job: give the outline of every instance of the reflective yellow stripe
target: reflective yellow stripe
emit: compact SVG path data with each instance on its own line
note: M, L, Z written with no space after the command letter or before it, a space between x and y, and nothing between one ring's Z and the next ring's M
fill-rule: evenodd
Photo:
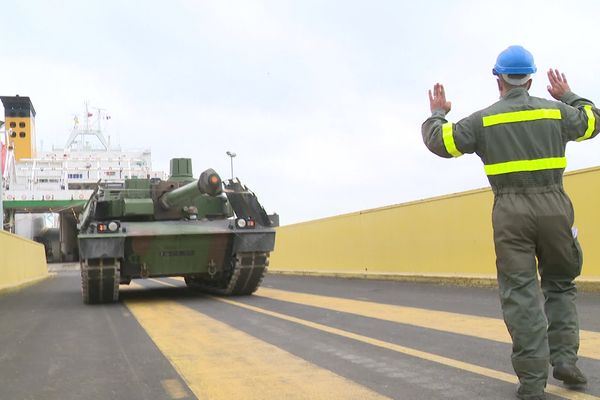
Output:
M595 126L595 117L592 111L592 106L590 105L585 105L584 108L586 112L586 114L588 118L588 126L586 131L584 135L576 140L577 141L581 141L590 138L594 130Z
M442 136L445 147L448 153L454 157L458 157L462 155L462 154L456 147L453 136L453 123L449 122L442 125Z
M504 113L493 115L483 117L483 126L486 127L500 124L547 119L561 119L561 114L560 109L539 109L535 110L528 110Z
M551 169L566 168L566 157L557 157L555 158L547 158L531 160L522 160L486 165L484 166L485 172L488 176L515 172L534 171Z

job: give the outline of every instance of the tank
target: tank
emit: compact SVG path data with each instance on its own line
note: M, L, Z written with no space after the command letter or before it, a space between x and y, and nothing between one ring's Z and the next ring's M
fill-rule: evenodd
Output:
M168 180L154 179L127 179L122 183L99 183L80 214L78 225L78 235L83 301L88 304L118 301L120 284L129 284L131 280L158 277L183 277L190 288L220 295L250 295L259 287L267 269L270 252L274 250L275 228L279 222L278 214L268 215L254 194L236 178L223 182L214 169L207 169L195 180L192 174L191 159L171 159L171 173Z

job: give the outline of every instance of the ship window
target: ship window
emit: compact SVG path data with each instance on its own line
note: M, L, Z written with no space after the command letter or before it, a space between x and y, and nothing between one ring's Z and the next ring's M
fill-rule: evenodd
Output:
M68 178L71 179L81 179L83 178L83 174L75 173L71 174L68 174Z
M24 138L26 137L26 133L24 132L20 132L19 135L20 138Z
M16 126L16 122L10 122L10 126L11 128L15 128Z
M106 174L108 176L113 176L115 175L115 171L106 171L105 175Z
M26 125L25 122L19 122L19 127L21 128L25 128Z
M10 135L11 137L15 138L17 134L15 133L17 132L12 131Z

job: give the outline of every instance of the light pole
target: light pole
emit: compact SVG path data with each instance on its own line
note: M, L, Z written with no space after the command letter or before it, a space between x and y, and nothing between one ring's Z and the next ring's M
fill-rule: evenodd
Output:
M236 153L228 151L225 153L230 157L231 167L231 178L232 182L234 178L233 167L233 158L236 157Z

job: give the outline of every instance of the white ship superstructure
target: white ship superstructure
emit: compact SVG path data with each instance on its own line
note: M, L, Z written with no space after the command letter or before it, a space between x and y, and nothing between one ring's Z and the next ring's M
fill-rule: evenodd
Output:
M149 175L153 177L160 175L151 169L151 154L149 150L141 151L121 151L117 150L95 151L81 151L55 150L46 152L39 152L37 157L33 159L26 159L15 162L14 173L9 175L4 194L4 200L78 200L87 199L99 180L121 182L128 178L145 177Z
M116 146L112 146L102 132L101 121L107 117L102 110L96 109L93 114L86 105L82 125L76 116L73 128L64 148L37 152L35 158L13 159L15 164L9 165L5 182L4 200L11 201L52 200L83 200L88 198L99 180L107 182L122 182L128 178L137 178L156 177L163 178L163 174L152 170L150 150L122 150Z

